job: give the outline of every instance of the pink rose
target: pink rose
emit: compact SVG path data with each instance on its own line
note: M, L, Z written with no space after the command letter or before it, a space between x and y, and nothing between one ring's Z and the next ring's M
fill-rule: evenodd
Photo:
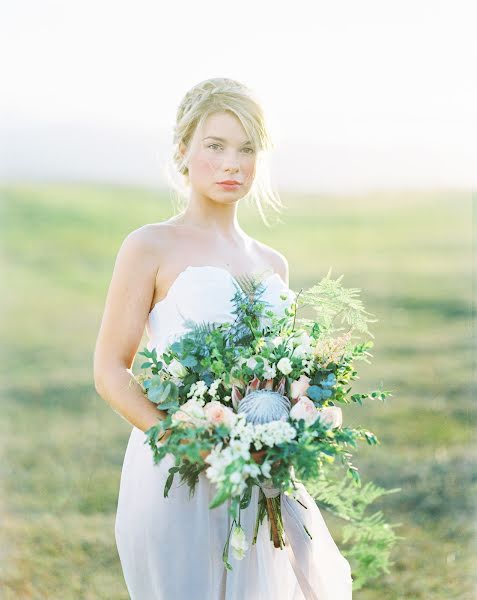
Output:
M322 422L332 428L339 427L342 425L342 412L340 407L334 406L326 407L319 410L319 417Z
M304 419L306 424L309 425L313 423L318 417L318 411L314 404L308 397L304 396L300 396L298 400L291 409L290 413L290 417L295 420Z
M307 375L302 374L299 379L292 382L290 391L292 399L296 399L300 396L304 395L308 387L309 387L310 379Z
M229 408L225 406L220 402L213 399L204 406L204 411L206 419L211 423L215 425L224 425L228 427L232 427L236 420L236 414Z

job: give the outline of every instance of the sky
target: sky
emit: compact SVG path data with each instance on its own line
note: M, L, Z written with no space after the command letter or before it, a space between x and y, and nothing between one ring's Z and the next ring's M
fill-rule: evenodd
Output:
M348 191L379 188L475 187L477 180L475 135L477 130L477 46L474 26L477 14L474 2L457 0L363 0L295 1L245 0L232 4L212 0L176 2L139 0L17 0L3 7L0 22L0 59L6 92L0 99L1 179L98 180L163 186L163 168L170 154L175 110L188 89L205 78L223 76L237 79L252 87L263 104L276 146L271 158L272 175L278 188Z

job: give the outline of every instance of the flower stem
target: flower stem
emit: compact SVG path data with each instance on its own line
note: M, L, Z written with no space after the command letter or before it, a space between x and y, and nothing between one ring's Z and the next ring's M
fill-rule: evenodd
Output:
M280 502L280 494L275 498L266 498L266 502L267 512L270 524L271 538L273 541L275 548L281 548L284 546L283 533L283 525L281 517Z

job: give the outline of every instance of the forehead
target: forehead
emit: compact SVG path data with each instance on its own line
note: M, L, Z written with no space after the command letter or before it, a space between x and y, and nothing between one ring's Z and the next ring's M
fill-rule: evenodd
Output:
M213 137L221 141L240 144L246 143L248 140L247 134L240 121L235 115L225 112L210 114L203 123L200 131L198 132L201 140L206 137Z

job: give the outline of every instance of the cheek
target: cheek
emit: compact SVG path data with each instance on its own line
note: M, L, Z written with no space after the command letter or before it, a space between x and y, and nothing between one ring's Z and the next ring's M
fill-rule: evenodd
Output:
M199 176L206 176L215 174L215 173L219 167L220 159L217 157L210 155L202 154L198 154L192 161L192 166L195 173Z
M242 170L244 177L244 179L250 183L251 183L255 175L256 165L255 161L245 161L242 166Z

